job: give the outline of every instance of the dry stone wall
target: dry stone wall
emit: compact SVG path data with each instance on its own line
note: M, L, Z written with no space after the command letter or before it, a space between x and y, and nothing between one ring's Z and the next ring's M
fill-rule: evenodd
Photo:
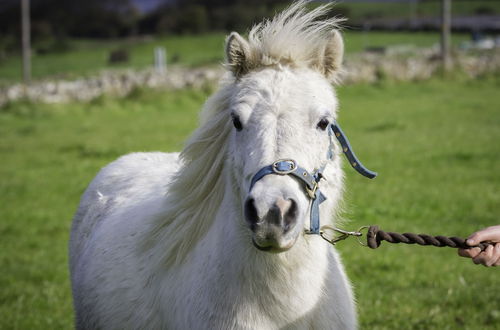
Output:
M35 102L58 103L77 101L89 101L104 94L124 96L136 88L151 88L169 90L190 87L199 88L207 84L215 83L223 74L223 69L219 67L212 67L192 69L179 67L170 69L164 74L160 74L152 70L136 70L104 71L93 77L70 80L43 80L34 82L28 85L18 84L0 88L0 107L10 102L23 99ZM372 83L382 79L391 79L399 81L422 80L430 78L440 70L440 60L436 49L411 49L400 47L376 53L367 52L353 55L346 60L343 80L343 84L364 83ZM476 77L485 73L500 72L500 48L495 50L458 52L454 56L454 70L459 70L471 77Z

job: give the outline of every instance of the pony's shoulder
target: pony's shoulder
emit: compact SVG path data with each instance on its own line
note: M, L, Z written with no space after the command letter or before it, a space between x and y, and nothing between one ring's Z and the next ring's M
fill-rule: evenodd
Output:
M177 170L179 158L179 153L148 152L136 152L134 153L127 154L120 157L103 168L102 172L113 171L122 171L127 172L131 170L143 172L159 166L162 170Z
M148 178L153 178L157 181L161 181L175 172L179 166L179 153L145 152L138 152L122 156L116 160L104 167L95 178L93 183L101 183L98 185L112 185L116 187L116 184L121 185L122 182L127 185L132 184L137 180L142 181Z
M179 153L143 152L138 152L125 155L112 162L103 168L92 181L84 195L83 200L89 197L101 196L114 197L120 196L121 199L129 197L136 198L142 195L156 192L162 189L170 182L171 178L179 167Z
M156 152L146 153L142 152L125 155L105 166L90 183L82 197L77 211L73 219L71 251L78 251L94 230L96 224L101 223L116 212L122 212L126 213L149 202L158 202L167 195L168 184L180 165L178 153L166 153Z

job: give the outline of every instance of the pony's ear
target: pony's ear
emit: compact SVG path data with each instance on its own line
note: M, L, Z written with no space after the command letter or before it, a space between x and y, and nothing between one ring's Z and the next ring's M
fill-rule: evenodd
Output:
M247 62L248 62L250 52L250 48L248 42L236 32L232 32L226 39L226 44L225 48L226 56L226 65L236 76L240 76L246 73L248 70Z
M344 49L344 43L341 35L338 30L332 30L330 34L325 43L319 50L317 66L320 71L329 79L334 80L338 80L338 75L341 69L343 59Z

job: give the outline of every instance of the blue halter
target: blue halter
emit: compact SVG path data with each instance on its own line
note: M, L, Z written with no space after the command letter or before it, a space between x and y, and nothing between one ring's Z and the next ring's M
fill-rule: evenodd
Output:
M310 228L305 232L308 234L320 234L320 222L319 205L327 199L319 189L319 183L323 176L323 172L326 164L317 170L312 174L297 164L295 160L291 159L281 159L276 161L272 164L264 167L257 172L251 180L250 192L256 182L265 176L270 174L285 175L290 175L296 178L304 185L307 196L311 199L310 216ZM369 170L358 160L351 147L347 138L338 124L335 122L328 126L328 132L330 139L330 145L327 152L327 157L330 161L333 157L333 141L332 137L334 134L341 145L342 149L350 164L355 170L364 176L372 179L376 177L377 173Z

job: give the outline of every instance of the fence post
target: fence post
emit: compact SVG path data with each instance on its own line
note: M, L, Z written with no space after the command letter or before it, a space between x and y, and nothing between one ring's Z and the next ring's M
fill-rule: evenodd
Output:
M165 74L166 72L166 51L164 47L156 47L154 53L154 57L155 69L158 74Z
M451 67L450 48L451 21L451 0L442 0L441 7L441 53L444 71L449 71Z
M410 9L410 29L413 30L414 30L417 24L417 12L418 0L411 0L409 1Z
M31 57L30 34L30 5L29 0L21 0L21 7L22 41L22 59L23 77L24 83L28 83L31 78Z

